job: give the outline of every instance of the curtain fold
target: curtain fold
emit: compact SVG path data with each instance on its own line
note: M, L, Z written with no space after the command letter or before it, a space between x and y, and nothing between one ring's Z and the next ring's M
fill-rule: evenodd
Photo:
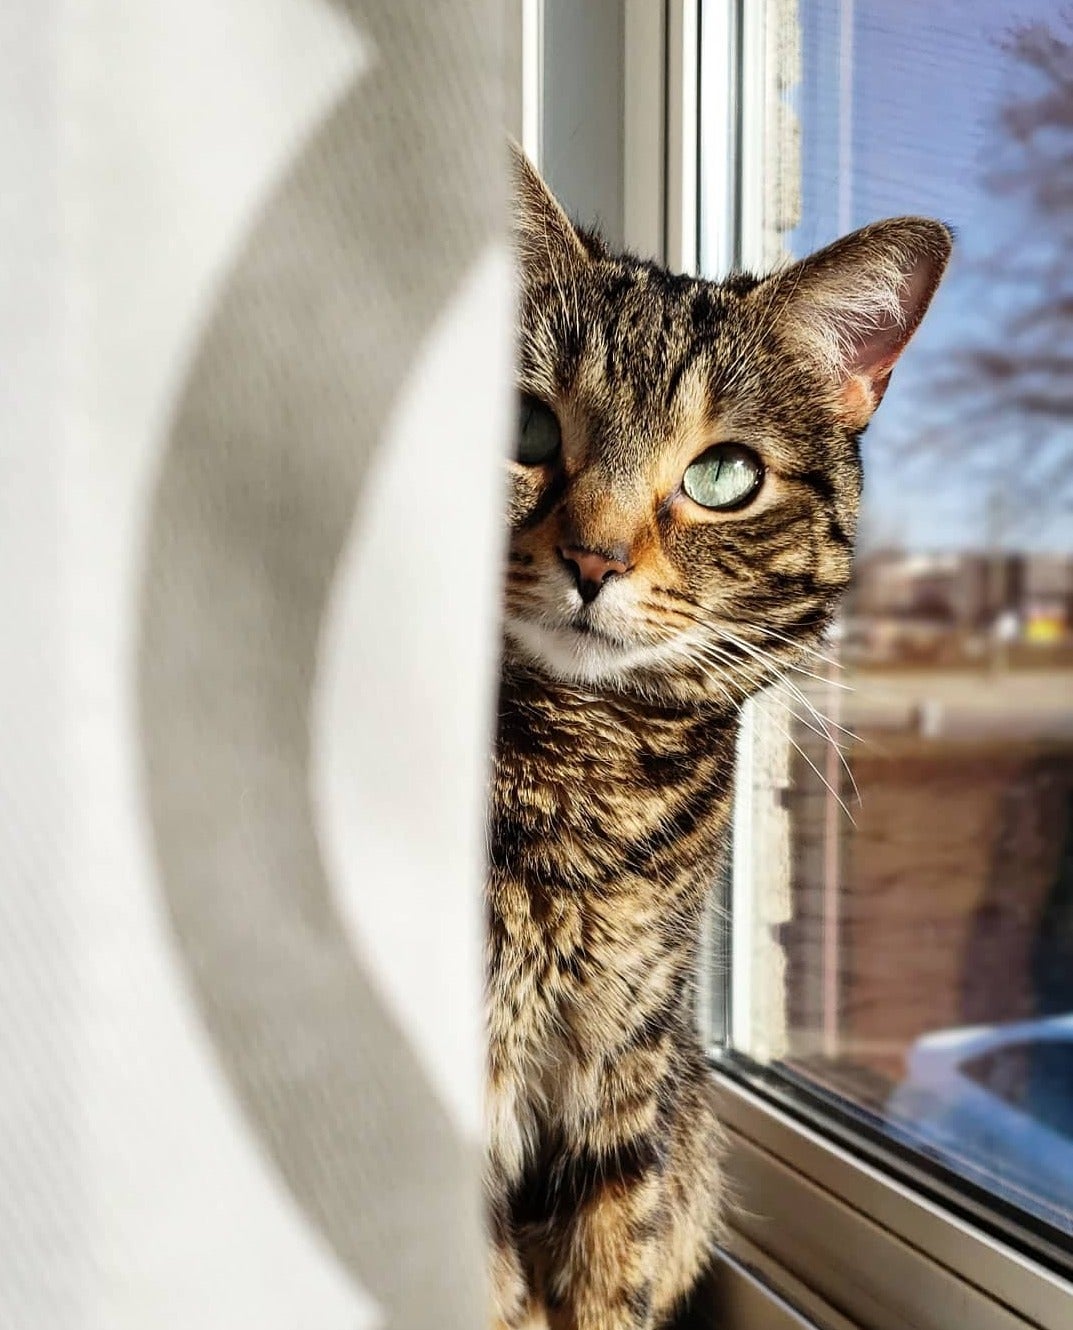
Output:
M78 1L4 19L5 147L17 149L18 197L2 214L5 354L20 380L4 397L4 545L6 735L0 837L10 877L0 900L5 1072L0 1180L0 1323L29 1327L470 1327L483 1323L480 1155L482 804L495 675L501 467L508 422L511 342L499 7L488 0L277 0Z

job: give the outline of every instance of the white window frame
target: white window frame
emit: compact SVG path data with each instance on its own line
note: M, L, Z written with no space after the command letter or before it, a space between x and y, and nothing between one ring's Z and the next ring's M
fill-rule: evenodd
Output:
M1070 1253L1019 1245L1018 1225L1005 1219L999 1206L974 1204L965 1189L949 1187L909 1156L798 1100L735 1053L716 1051L712 1075L728 1135L727 1170L736 1197L730 1233L704 1294L725 1330L784 1330L812 1326L835 1330L1066 1330L1073 1325L1073 1285L1056 1270ZM577 23L577 41L590 43L584 58L600 68L593 87L620 89L621 117L616 135L588 148L621 160L621 215L612 220L630 249L682 272L764 266L769 257L756 249L764 136L764 4L753 0L597 0L613 9L622 45L595 43L578 7L555 0L554 24ZM760 917L754 887L760 867L752 858L758 819L767 819L758 843L786 836L774 813L781 773L757 713L751 710L742 723L735 844L730 890L732 916L756 934ZM513 109L513 130L537 161L556 148L545 135L544 90L555 85L555 67L547 61L545 0L517 0L521 101ZM722 1010L704 1014L730 1034L729 1046L749 1047L768 962L739 937L729 951L731 981ZM724 169L700 156L700 124L726 146ZM723 219L723 230L701 235L701 209ZM584 222L590 202L564 201ZM595 109L591 124L608 124L603 106ZM709 1323L703 1304L693 1325ZM851 23L854 0L843 0ZM713 931L708 952L721 945Z

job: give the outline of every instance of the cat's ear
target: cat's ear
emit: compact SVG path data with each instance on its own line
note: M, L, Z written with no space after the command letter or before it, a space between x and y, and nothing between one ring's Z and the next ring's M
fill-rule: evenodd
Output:
M951 253L953 234L940 222L908 216L879 222L853 233L761 283L750 296L775 314L779 328L805 353L817 358L836 380L839 411L850 428L863 428L881 401L894 366L928 308Z
M519 145L511 139L510 144L514 198L513 214L515 243L524 269L531 275L554 280L564 267L569 269L587 261L589 254L573 225Z

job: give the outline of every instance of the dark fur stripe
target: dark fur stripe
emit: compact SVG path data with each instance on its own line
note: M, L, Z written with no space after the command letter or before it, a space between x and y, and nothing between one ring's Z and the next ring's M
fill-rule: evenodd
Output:
M577 1215L592 1199L608 1189L625 1190L635 1185L651 1172L662 1167L664 1158L661 1146L648 1136L616 1144L602 1151L587 1147L570 1148L561 1145L557 1153L529 1170L510 1197L511 1212L516 1224L523 1226L540 1225Z

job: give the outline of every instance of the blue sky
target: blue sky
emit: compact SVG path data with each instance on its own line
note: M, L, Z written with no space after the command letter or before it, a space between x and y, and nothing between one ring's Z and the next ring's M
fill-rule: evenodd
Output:
M918 433L929 404L928 378L950 349L981 328L971 261L1023 235L1024 220L1014 204L999 204L984 188L983 175L998 146L996 123L1000 107L1015 94L1023 76L1000 42L1018 22L1055 18L1056 0L857 0L853 7L853 45L850 229L884 216L913 213L936 216L954 225L959 236L956 258L922 329L906 353L866 439L866 538L896 539L916 548L980 547L986 540L987 490L958 462L956 449L936 439L936 455L910 466L905 459L905 443ZM838 236L847 218L839 216L839 96L840 0L801 0L804 54L803 82L795 100L802 128L803 220L790 239L795 252L802 255ZM1031 522L1010 523L1004 540L1018 548L1069 548L1068 512L1034 514ZM1012 447L1011 440L995 436L995 448Z

